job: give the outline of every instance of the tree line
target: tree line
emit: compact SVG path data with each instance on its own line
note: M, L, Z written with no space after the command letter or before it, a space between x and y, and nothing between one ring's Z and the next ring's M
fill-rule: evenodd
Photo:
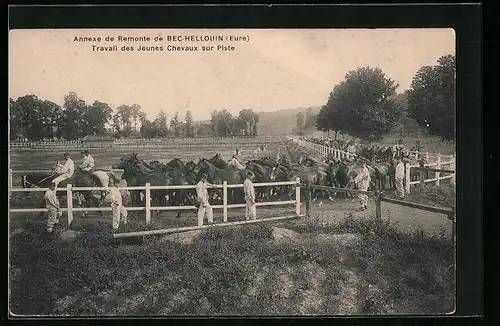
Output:
M455 89L456 77L455 70L456 64L454 55L446 55L438 59L438 64L434 66L422 66L413 78L411 88L399 94L395 91L399 85L392 80L379 68L361 67L346 74L344 81L334 87L330 94L327 102L321 109L316 119L316 129L323 131L332 131L350 134L352 136L369 141L376 141L394 130L403 121L408 122L408 118L413 119L418 126L425 128L429 134L438 136L445 140L455 140Z
M187 110L183 119L179 116L179 112L175 112L173 116L169 119L163 109L152 121L148 120L140 105L121 105L114 110L106 103L97 101L89 105L75 93L71 92L64 97L64 102L62 106L50 101L41 99L34 95L21 96L15 100L9 98L10 114L10 140L17 140L26 139L32 141L48 139L59 139L74 140L90 135L110 135L118 138L139 137L146 138L169 137L204 137L257 136L259 117L252 109L245 109L240 111L238 116L234 117L226 109L213 111L209 122L195 122L191 111Z

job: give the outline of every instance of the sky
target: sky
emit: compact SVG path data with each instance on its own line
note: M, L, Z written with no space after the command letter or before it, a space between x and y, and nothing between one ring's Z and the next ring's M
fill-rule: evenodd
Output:
M209 119L212 110L226 109L236 116L241 109L253 108L257 112L267 112L286 109L324 105L333 87L345 79L346 73L361 66L378 67L390 78L399 84L398 93L408 89L417 70L426 65L435 65L441 56L455 53L455 35L453 29L212 29L140 29L89 29L83 30L55 29L37 30L12 30L9 34L9 97L14 99L29 94L63 105L63 96L73 91L89 104L95 101L107 102L114 110L121 105L139 104L151 121L162 109L170 118L177 110L182 119L187 109L191 111L195 120ZM163 46L163 51L120 51L122 46ZM195 37L222 36L224 41L206 41L193 39L167 40L169 36ZM168 45L179 47L197 46L199 51L167 51ZM151 37L150 41L117 41L119 37ZM94 51L93 45L103 47L117 46L118 51ZM233 51L217 51L217 45L234 46ZM101 38L101 40L75 41L75 37ZM239 41L228 41L229 36L247 38ZM215 46L213 51L202 51L202 46ZM154 41L156 36L163 37L164 41ZM106 41L106 37L114 37L114 41Z

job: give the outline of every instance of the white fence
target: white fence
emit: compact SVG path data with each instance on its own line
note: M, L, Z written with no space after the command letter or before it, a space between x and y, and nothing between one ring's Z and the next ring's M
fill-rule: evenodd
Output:
M175 138L153 139L121 139L97 141L87 140L61 141L16 142L10 142L10 148L35 148L39 149L48 148L72 148L100 148L104 147L125 148L150 148L163 147L182 148L186 147L211 148L224 148L228 146L237 146L245 148L252 147L258 147L265 143L277 143L283 141L283 136L261 136L251 137L239 136L237 137L195 138Z
M195 189L197 185L161 186L151 186L148 182L145 186L117 187L121 190L141 190L145 191L145 207L124 207L128 211L145 211L145 215L146 223L149 224L151 220L151 211L186 210L191 210L198 209L194 206L169 206L151 207L151 190L167 190L190 189ZM66 191L67 203L67 207L60 210L67 213L68 221L68 225L71 225L74 212L92 212L111 211L111 207L73 208L73 193L77 191L96 191L109 190L105 187L73 187L69 183L66 188L57 188L56 191ZM300 208L301 204L300 197L300 180L298 177L295 181L279 182L255 183L253 187L280 186L295 186L295 200L271 202L257 202L255 206L259 206L295 205L296 215L300 217ZM213 205L212 208L217 209L223 209L223 221L227 224L228 212L228 208L238 208L245 207L245 204L227 204L227 190L231 188L242 188L244 184L228 184L224 181L223 185L214 185L206 188L223 188L222 205ZM10 208L9 204L9 213L46 212L47 208ZM9 193L18 192L45 192L48 188L9 188Z
M317 152L324 157L331 155L337 159L352 158L356 157L357 155L330 147L310 142L296 137L290 136L287 138L300 146ZM437 169L447 169L455 171L456 167L456 160L455 155L447 155L428 153L421 153L412 151L413 158L417 160L422 157L425 157L426 161L433 160L436 162L424 164L424 167L434 167ZM417 164L405 164L405 191L410 194L411 190L411 185L415 185L420 184L420 180L414 181L411 178L411 168L421 167ZM439 175L444 172L429 172L431 173L435 173L434 178L425 179L423 183L435 183L436 186L439 186L441 180L451 179L451 184L455 186L456 177L456 173L447 173L448 175L443 176Z
M324 157L331 155L335 158L339 159L352 158L358 156L355 154L340 150L330 147L306 141L297 137L289 136L288 135L288 139L300 146L306 148L313 150L319 153Z

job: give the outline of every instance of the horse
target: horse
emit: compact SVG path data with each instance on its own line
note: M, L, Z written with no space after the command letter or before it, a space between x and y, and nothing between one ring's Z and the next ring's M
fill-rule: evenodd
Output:
M182 168L186 165L185 164L180 158L175 158L169 161L169 162L165 164L166 169Z
M229 167L234 168L238 170L242 170L246 169L246 167L238 161L236 157L234 157L229 161L228 165Z
M380 162L382 163L375 163L371 164L376 173L375 180L375 186L382 190L386 189L386 179L389 175L390 169L390 164L385 162Z
M126 180L128 186L143 186L147 183L149 183L153 186L164 186L172 184L172 179L166 172L150 169L144 163L144 161L138 158L137 153L134 153L128 157L122 157L119 164L112 167L125 170L124 171L122 178ZM151 198L161 205L165 205L166 203L165 197L168 191L166 190L151 190ZM132 202L135 204L141 204L140 194L145 191L131 191Z
M218 168L208 160L201 157L194 171L198 170L198 179L203 173L207 173L208 177L208 181L213 184L221 185L225 180L229 184L241 184L243 181L243 175L244 171L240 170L230 169L222 169ZM236 194L242 194L239 197L243 198L242 193L242 189L230 188L228 191L228 199L235 200L236 198ZM222 198L221 191L219 188L214 191Z
M228 163L223 159L222 158L220 153L217 153L211 158L207 160L214 165L216 167L220 169L228 169L229 167Z
M74 187L104 187L109 186L101 184L101 179L93 174L87 173L81 173L75 172L71 177L60 182L57 188L63 188L70 184ZM22 177L23 183L23 188L48 188L57 174L53 172L49 175L40 173L23 175ZM83 205L81 196L83 196L85 203L86 208L94 207L100 207L103 198L102 191L101 194L101 198L97 198L93 196L92 191L86 190L87 191L74 190L72 193L76 195L80 208ZM61 191L59 196L66 197L66 191ZM112 173L111 175L114 179L118 179ZM102 217L103 213L98 212ZM94 206L89 205L93 202ZM85 217L87 214L85 211L84 213Z

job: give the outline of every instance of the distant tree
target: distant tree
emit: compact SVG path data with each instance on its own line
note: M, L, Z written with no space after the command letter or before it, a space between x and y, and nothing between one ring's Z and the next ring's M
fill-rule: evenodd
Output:
M181 134L181 130L182 124L180 120L179 119L179 114L177 111L174 116L170 121L170 127L172 130L174 134L174 137L178 138Z
M313 109L311 108L307 108L305 116L304 129L310 130L315 128L316 120L316 116L313 112Z
M64 111L62 133L63 137L70 140L77 139L81 137L85 136L85 132L88 128L88 123L85 119L86 112L87 110L87 106L84 100L80 99L78 95L71 91L68 95L64 96L64 102L63 107Z
M438 59L438 65L434 66L424 66L420 68L414 77L410 88L408 92L408 103L409 115L416 120L419 125L427 129L429 133L440 137L445 140L450 140L455 139L455 102L456 66L455 57L452 55L447 55Z
M302 131L304 129L305 121L304 113L302 112L298 112L296 115L296 127L298 131Z
M239 118L246 122L246 128L244 134L246 136L251 135L256 136L257 134L257 127L259 120L259 115L254 112L253 109L244 109L239 112Z
M27 116L27 111L20 105L15 101L13 99L9 99L10 127L10 140L16 140L21 138L25 138L27 135L27 131L26 129L28 117Z
M167 136L169 132L168 125L168 120L166 115L164 111L162 109L156 118L153 122L153 127L155 128L157 136L162 137L163 137Z
M218 137L227 137L231 135L232 127L232 117L231 113L224 109L220 111L213 111L211 114L211 119L210 121L213 134Z
M109 120L111 120L113 111L109 105L103 102L96 101L90 106L89 106L84 114L84 118L86 121L86 127L85 134L89 135L96 134L100 134L105 132L106 128L105 127Z
M258 114L254 113L253 121L254 121L252 128L252 136L258 136L258 126L260 118Z
M190 138L194 137L195 133L194 132L193 119L191 111L187 110L185 116L184 130L186 137Z
M371 141L378 140L394 128L401 114L402 109L401 104L395 100L396 92L398 84L386 77L380 68L373 69L368 67L363 67L349 72L346 76L346 80L335 86L331 93L326 106L331 129L348 133L352 136Z
M234 116L232 126L233 124L233 135L241 136L242 135L248 135L247 130L247 122L240 117L235 117Z
M197 137L207 137L214 136L214 135L212 131L211 124L198 123L195 127L195 133Z
M330 132L331 128L330 122L328 118L328 114L326 106L322 106L317 116L316 117L316 121L315 126L317 130L325 132Z

